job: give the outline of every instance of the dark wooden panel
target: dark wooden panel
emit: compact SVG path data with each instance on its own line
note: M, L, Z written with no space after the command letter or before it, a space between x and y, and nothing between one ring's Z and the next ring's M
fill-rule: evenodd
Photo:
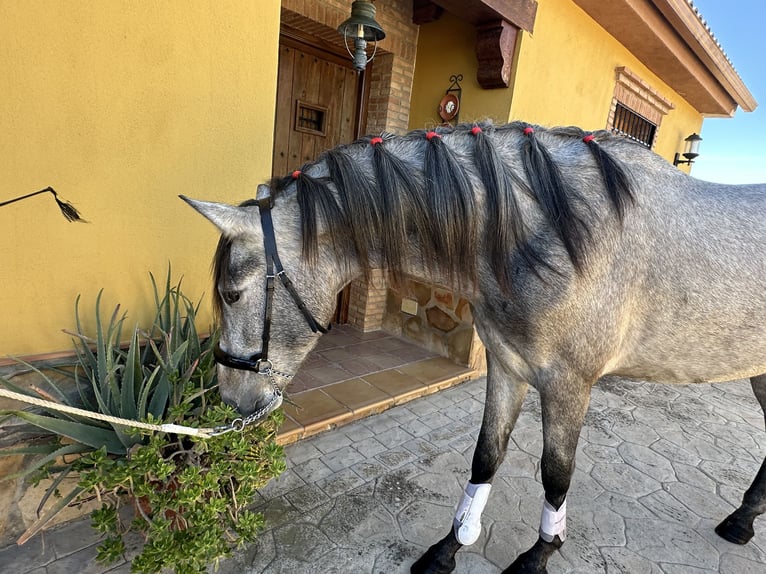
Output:
M499 19L505 20L524 30L533 32L537 8L537 0L431 0L434 4L475 25L479 25ZM419 10L422 14L425 9L422 2L419 2Z
M284 98L278 98L275 115L274 146L272 169L272 174L277 176L285 175L290 168L289 151L289 140L291 127L290 122L290 107L285 105ZM293 70L295 50L288 46L280 46L277 90L277 94L292 94Z
M305 45L291 37L283 37L281 42L279 67L273 167L273 175L282 176L313 160L323 151L343 143L349 143L357 137L362 87L361 76L351 68L351 62L330 54L325 58L320 50ZM296 111L299 100L305 105L325 109L324 135L306 129L296 130Z

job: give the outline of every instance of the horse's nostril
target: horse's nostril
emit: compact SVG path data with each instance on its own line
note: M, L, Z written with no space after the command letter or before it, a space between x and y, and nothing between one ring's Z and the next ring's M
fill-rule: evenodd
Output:
M225 291L221 294L225 302L230 305L236 302L240 299L240 293L237 291Z

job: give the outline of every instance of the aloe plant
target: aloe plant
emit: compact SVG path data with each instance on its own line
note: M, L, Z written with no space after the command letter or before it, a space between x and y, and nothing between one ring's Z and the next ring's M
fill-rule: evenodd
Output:
M42 529L61 509L96 496L104 505L92 514L94 527L108 535L99 550L99 559L110 561L124 551L121 537L131 530L143 531L147 542L141 554L132 563L135 572L153 572L169 566L180 572L201 572L208 563L224 556L234 547L252 539L263 523L262 516L249 512L245 507L257 488L284 470L283 450L273 442L283 415L275 412L263 425L205 440L182 437L169 433L146 433L115 424L46 409L41 413L26 410L0 411L0 415L15 416L35 427L42 436L31 445L1 450L0 455L33 454L32 462L21 472L6 479L30 476L33 483L45 477L53 480L40 502L40 510L57 494L58 500L18 539L21 544ZM150 273L156 310L152 325L146 329L135 327L124 345L122 335L126 316L117 306L106 321L101 310L102 292L96 298L94 336L87 335L80 316L80 297L75 302L76 330L72 333L77 360L72 371L57 369L73 378L78 394L73 401L45 371L20 360L39 379L31 392L0 376L0 383L11 390L105 414L133 420L195 426L221 426L236 417L236 412L222 403L217 392L212 350L216 340L216 332L202 339L195 323L199 308L181 292L181 282L173 284L169 270L162 290ZM141 511L131 525L120 523L117 510L127 498L144 499L152 511ZM184 528L170 527L166 517L168 511L181 518ZM59 494L66 477L77 476L77 485ZM184 552L173 553L168 547L172 538Z

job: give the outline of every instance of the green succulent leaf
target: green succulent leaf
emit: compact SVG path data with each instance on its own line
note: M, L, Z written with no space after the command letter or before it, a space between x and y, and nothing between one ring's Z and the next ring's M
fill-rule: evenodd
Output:
M67 437L79 443L95 448L106 447L108 452L115 454L126 454L127 450L113 431L76 422L63 420L24 411L16 411L15 415L33 425L58 435Z

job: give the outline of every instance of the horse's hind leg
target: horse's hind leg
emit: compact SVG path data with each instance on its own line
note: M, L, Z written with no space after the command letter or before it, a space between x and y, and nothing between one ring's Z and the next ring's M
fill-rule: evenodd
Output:
M745 544L753 537L754 533L753 525L755 518L762 514L766 511L766 460L764 460L750 488L745 492L741 506L737 509L716 527L715 532L727 541L739 544ZM766 373L751 378L751 385L766 418Z
M480 516L486 502L491 482L504 457L511 432L517 419L528 387L526 382L519 381L509 376L495 362L491 354L487 351L487 388L483 420L472 462L472 474L460 504L452 527L446 537L429 548L427 552L413 564L410 571L414 574L446 574L455 569L455 555L462 545L474 543L481 531Z

